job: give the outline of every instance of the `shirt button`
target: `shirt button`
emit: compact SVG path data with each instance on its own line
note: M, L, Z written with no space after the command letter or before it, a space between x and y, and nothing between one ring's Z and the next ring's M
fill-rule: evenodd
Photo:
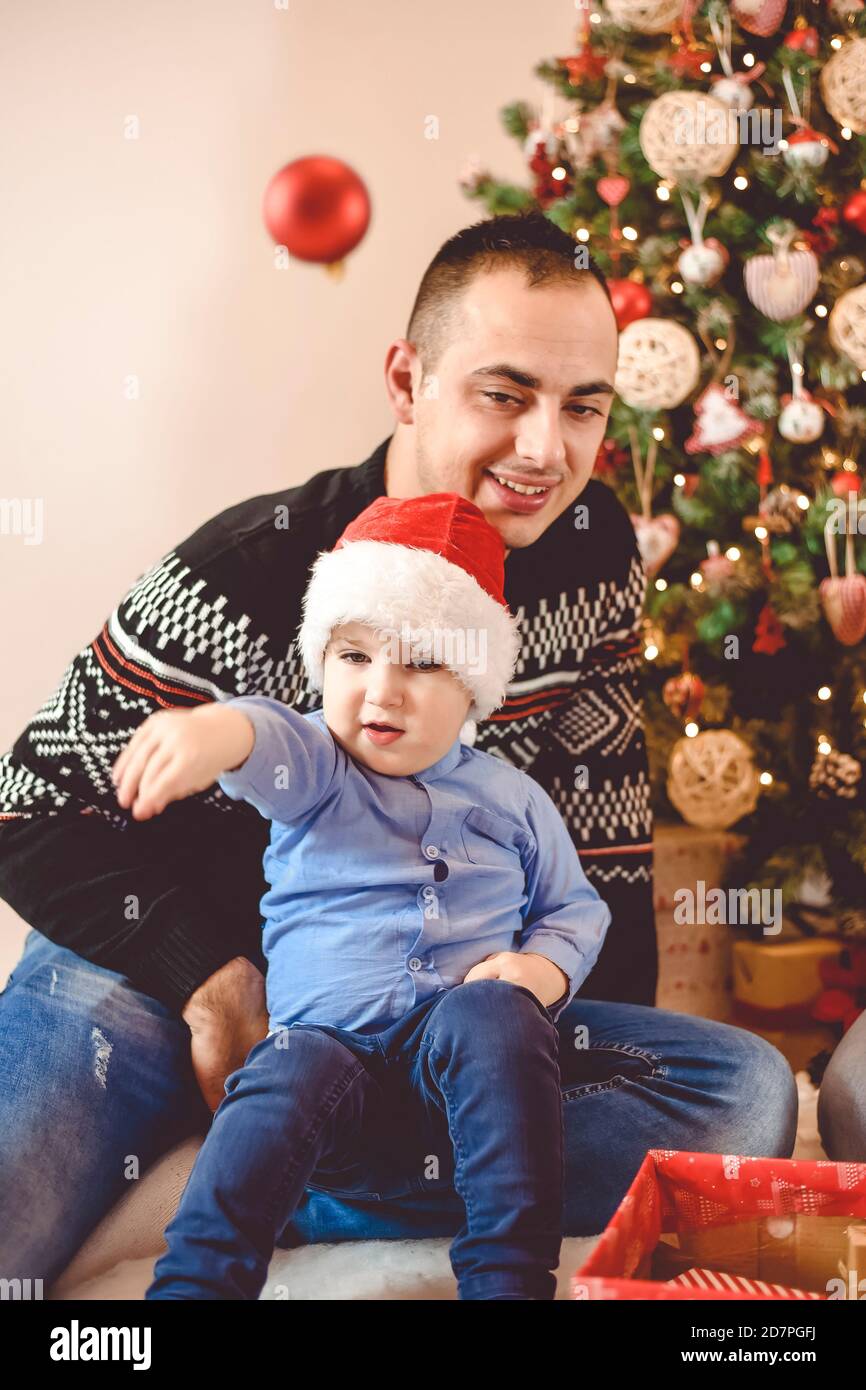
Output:
M424 847L424 852L428 858L433 859L438 858L440 851L438 847L434 845L428 845Z
M416 971L422 968L422 962L418 957L413 957L408 962L409 970Z

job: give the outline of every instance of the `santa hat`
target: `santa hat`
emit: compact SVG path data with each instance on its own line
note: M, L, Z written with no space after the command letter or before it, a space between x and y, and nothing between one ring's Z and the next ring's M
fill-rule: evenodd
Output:
M408 499L380 497L349 523L331 551L320 553L314 563L303 602L303 616L297 641L313 690L323 689L324 652L334 627L356 621L390 633L403 644L401 660L436 660L451 669L473 697L466 721L482 720L503 703L522 645L518 621L511 613L504 598L504 541L477 506L455 492L441 492ZM465 741L471 741L472 727L465 725Z

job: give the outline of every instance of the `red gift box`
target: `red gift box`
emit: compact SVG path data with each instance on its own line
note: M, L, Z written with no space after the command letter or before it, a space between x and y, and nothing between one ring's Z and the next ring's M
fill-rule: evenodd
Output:
M729 1155L650 1149L597 1246L570 1281L572 1299L745 1300L797 1296L803 1291L818 1292L822 1298L858 1297L857 1289L846 1288L847 1227L866 1216L866 1164ZM720 1291L664 1281L697 1266L722 1270L740 1279L784 1286L777 1292Z

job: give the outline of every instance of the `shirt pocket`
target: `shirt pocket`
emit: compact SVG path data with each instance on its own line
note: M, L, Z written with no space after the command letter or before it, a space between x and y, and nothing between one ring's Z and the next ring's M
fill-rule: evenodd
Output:
M521 852L529 839L528 833L510 820L484 808L476 806L470 808L462 822L460 830L463 847L468 860L472 864L499 868L522 869Z

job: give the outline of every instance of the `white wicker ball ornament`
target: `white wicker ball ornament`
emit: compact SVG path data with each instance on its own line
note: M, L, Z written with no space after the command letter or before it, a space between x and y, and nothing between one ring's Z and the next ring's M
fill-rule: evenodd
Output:
M662 95L650 103L641 119L639 141L644 157L652 170L662 178L700 183L708 177L719 177L726 172L739 150L736 113L712 96L699 92L676 90Z
M857 134L866 133L866 39L856 38L846 43L833 54L822 71L820 81L821 92L826 109L842 127L847 127Z
M647 317L628 324L620 334L615 389L626 405L642 409L672 409L682 403L696 388L700 373L700 355L694 338L684 327L674 320Z
M683 251L677 260L677 268L683 280L689 286L702 287L711 286L720 278L725 268L725 260L722 250L717 246L704 242L699 245L692 244Z
M669 761L667 787L669 798L688 824L711 830L725 830L753 810L757 804L760 782L748 745L730 730L700 732L693 738L684 737L675 744Z
M828 334L830 342L836 351L845 355L861 371L866 369L866 281L843 294L835 304L828 321Z
M610 16L619 27L646 34L660 33L671 30L674 24L681 16L684 0L607 0L606 8Z

